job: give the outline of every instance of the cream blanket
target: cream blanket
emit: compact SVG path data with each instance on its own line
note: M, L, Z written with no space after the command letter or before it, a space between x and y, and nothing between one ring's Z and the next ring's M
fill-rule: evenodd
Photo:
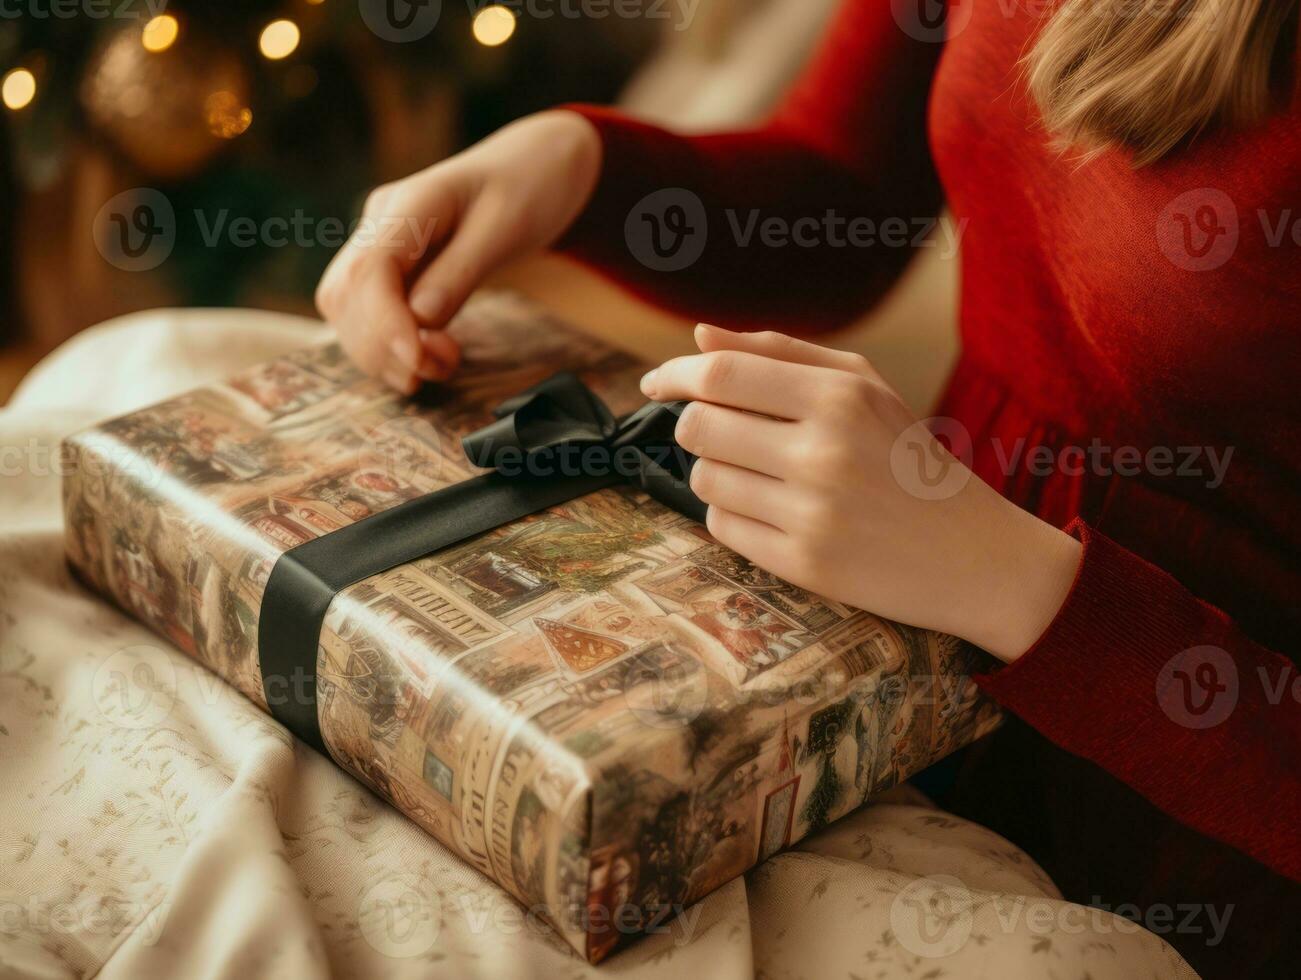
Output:
M37 367L0 419L0 978L107 977L460 977L707 976L714 978L1062 977L1129 978L1195 976L1168 944L1121 917L1064 902L1042 871L1016 847L980 827L944 813L904 786L715 893L666 928L592 968L520 911L507 895L216 679L71 580L62 559L58 440L69 432L212 380L322 337L318 323L269 313L200 311L146 313L103 325L78 337Z

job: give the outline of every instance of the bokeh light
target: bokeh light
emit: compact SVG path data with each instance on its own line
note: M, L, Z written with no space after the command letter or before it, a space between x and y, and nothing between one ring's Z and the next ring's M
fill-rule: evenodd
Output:
M36 79L32 72L25 68L19 68L11 71L4 76L3 82L0 86L0 94L6 107L12 110L18 110L24 108L34 99L36 92Z
M283 59L292 53L299 46L300 32L298 27L292 20L281 19L272 22L265 27L259 39L259 48L263 56L271 60Z
M475 16L472 26L473 36L480 44L491 47L503 44L513 35L516 27L516 16L508 7L496 4L484 8Z
M205 101L205 120L210 131L214 135L224 139L232 139L246 131L252 120L252 111L234 94L225 90L212 93Z
M173 45L179 33L179 23L175 17L169 14L161 14L150 19L143 27L141 42L146 50L155 53L165 51Z

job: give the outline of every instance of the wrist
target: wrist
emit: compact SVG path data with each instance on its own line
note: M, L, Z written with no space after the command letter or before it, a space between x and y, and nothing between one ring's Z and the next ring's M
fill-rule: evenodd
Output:
M552 241L559 239L584 210L594 194L601 174L604 152L603 141L595 125L579 112L567 109L555 109L543 112L536 117L547 129L547 141L558 149L560 166L559 178L563 192L560 196L565 202L562 221Z
M1074 537L1007 502L1007 518L992 529L993 574L986 576L974 635L966 637L1007 664L1015 661L1033 646L1046 631L1056 617L1072 588L1082 559L1082 546Z

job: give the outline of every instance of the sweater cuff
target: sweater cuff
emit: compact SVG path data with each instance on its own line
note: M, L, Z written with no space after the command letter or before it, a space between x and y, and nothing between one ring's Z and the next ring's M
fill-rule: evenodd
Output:
M595 128L602 143L601 172L591 197L583 210L567 230L552 246L553 250L584 259L608 253L612 233L621 234L628 214L635 203L647 192L634 177L645 167L648 156L655 156L655 147L663 142L656 140L657 128L630 118L614 108L572 102L556 108L582 115Z
M1151 718L1158 674L1173 655L1188 645L1188 605L1201 606L1170 576L1077 519L1064 529L1081 541L1083 554L1076 578L1060 610L1036 643L1016 661L991 673L975 677L982 690L1055 741L1103 764L1114 754L1120 754L1135 735L1135 720Z

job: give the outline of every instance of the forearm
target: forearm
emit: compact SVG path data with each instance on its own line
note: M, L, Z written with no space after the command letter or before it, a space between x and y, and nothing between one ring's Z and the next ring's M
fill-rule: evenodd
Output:
M870 182L809 143L802 134L775 125L746 133L685 137L599 109L577 107L597 128L603 143L602 175L591 201L556 247L615 279L635 293L677 311L743 329L774 325L801 333L846 324L866 309L887 290L935 224L940 203L938 187L927 160L879 174L879 182Z
M596 126L605 148L602 175L591 203L560 243L562 248L646 297L692 315L740 327L783 326L795 332L839 325L857 316L889 287L938 213L942 194L928 152L926 117L930 82L942 45L914 40L896 24L889 5L878 0L844 0L817 54L765 125L749 132L685 137L593 107L573 107ZM669 264L630 246L630 237L651 231L644 219L666 225L665 208L677 204L685 216L698 199L695 224L702 229Z

